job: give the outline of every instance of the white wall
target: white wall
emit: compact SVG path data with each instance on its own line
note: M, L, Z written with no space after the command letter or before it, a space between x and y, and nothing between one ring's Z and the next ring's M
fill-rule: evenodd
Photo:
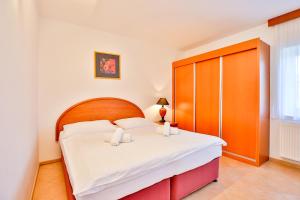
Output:
M274 33L273 32L273 28L268 28L267 24L263 24L263 25L258 26L242 32L214 41L189 50L187 50L180 55L181 58L189 57L195 55L207 52L213 50L228 46L234 44L245 41L251 39L259 37L264 41L270 45L272 45L274 40L273 37Z
M265 24L242 32L226 37L209 43L186 51L182 53L179 57L184 58L199 54L206 52L224 47L251 39L259 37L260 38L271 46L271 53L272 51L272 47L274 43L274 27L270 28ZM278 159L282 159L279 154L279 128L280 124L279 121L271 119L270 130L270 156ZM271 74L273 73L272 60L271 58ZM273 81L271 75L271 92L272 90Z
M34 0L25 0L21 1L15 0L1 0L0 3L0 66L1 70L0 77L0 126L1 130L0 149L0 156L1 160L0 169L0 199L7 200L20 199L29 199L31 194L34 181L38 165L37 132L37 67L36 63L37 57L37 47L36 43L37 37L37 23L36 6Z
M159 116L158 111L159 107L154 105L160 96L165 96L171 104L171 64L179 52L148 43L95 30L63 22L46 19L40 21L39 48L39 125L40 161L58 158L60 157L60 151L58 145L54 140L54 130L56 121L62 112L75 103L91 98L100 97L117 97L126 99L135 103L143 109L147 118L157 120ZM121 55L121 80L107 80L94 78L94 51L117 53Z

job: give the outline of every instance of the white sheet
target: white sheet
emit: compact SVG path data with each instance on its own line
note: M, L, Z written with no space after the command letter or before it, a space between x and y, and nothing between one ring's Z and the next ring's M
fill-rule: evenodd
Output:
M80 134L70 138L60 140L61 145L74 193L77 199L90 200L97 196L107 199L117 199L149 186L164 179L195 168L204 164L221 155L221 145L226 143L221 139L216 137L183 131L178 135L174 135L167 137L157 133L154 127L149 127L145 128L138 128L125 131L131 134L135 142L122 144L116 147L104 142L105 134ZM206 152L205 156L195 157L197 153L201 154L201 150ZM188 158L193 156L193 160Z

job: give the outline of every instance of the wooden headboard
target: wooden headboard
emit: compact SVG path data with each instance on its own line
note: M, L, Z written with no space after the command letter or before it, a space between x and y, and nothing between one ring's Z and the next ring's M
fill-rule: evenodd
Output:
M100 98L90 99L76 104L66 110L61 115L57 121L56 126L56 136L55 138L58 142L60 131L63 131L63 126L67 124L79 122L83 121L104 120L104 119L108 120L113 121L124 118L137 117L145 117L142 111L138 106L133 103L126 100L115 98L107 97L103 97L105 98Z

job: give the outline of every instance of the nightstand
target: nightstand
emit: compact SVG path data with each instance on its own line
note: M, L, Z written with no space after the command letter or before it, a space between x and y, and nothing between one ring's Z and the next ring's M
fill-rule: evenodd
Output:
M169 122L171 127L178 127L178 123L176 122ZM157 121L159 122L154 122L160 125L164 125L165 122L163 122Z

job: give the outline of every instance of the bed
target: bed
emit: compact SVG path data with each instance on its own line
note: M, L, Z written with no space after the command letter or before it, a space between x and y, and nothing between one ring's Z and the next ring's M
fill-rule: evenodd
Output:
M155 133L154 127L138 128L127 130L135 139L134 142L116 147L111 147L110 145L103 142L103 135L99 134L80 134L67 140L59 139L59 135L63 130L63 126L71 123L106 119L112 122L119 119L135 117L140 117L144 118L144 114L138 106L126 100L114 98L96 98L79 103L66 110L59 118L56 125L56 141L59 140L62 152L62 157L67 190L69 200L74 199L80 200L113 199L133 200L138 199L152 199L165 200L170 199L174 200L181 199L198 189L218 179L219 158L222 153L222 146L225 142L216 137L184 131L178 135L170 137L165 137L159 134Z

